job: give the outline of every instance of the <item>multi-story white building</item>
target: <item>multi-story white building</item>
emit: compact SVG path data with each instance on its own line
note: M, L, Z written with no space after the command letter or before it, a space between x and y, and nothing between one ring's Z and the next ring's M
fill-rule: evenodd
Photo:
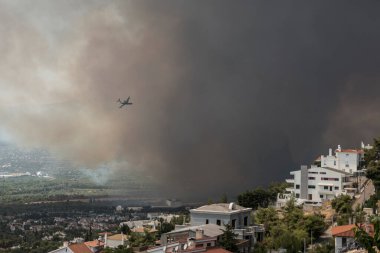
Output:
M326 168L314 166L309 168L306 166L301 166L301 170L290 172L291 178L286 180L286 182L292 184L292 187L286 188L287 192L296 198L302 200L301 202L315 204L320 204L324 200L332 199L341 194L349 194L356 189L352 188L351 174L343 171L332 168ZM282 199L280 206L286 202L290 197L285 195ZM281 196L279 196L280 200Z
M353 182L355 181L354 174L360 171L360 166L364 156L364 150L372 148L370 145L365 146L362 142L362 149L342 149L339 144L338 147L335 151L335 154L332 153L332 149L329 149L329 154L325 156L320 156L316 161L321 162L320 166L313 165L309 168L306 166L301 166L300 170L290 172L291 178L285 180L292 185L288 188L286 194L279 194L277 201L277 206L284 206L291 196L295 197L298 204L305 203L316 204L320 204L325 200L332 199L341 194L345 194L354 195L356 190L353 186Z
M335 151L335 152L334 156L332 153L332 149L329 149L329 154L325 156L321 155L320 157L321 163L321 167L327 167L332 168L353 174L353 173L357 172L360 167L360 162L363 160L364 156L364 150L362 149L342 149L340 145L338 145L338 147Z

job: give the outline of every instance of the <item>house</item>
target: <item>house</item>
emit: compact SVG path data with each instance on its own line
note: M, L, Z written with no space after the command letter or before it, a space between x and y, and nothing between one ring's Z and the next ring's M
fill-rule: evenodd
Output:
M357 188L352 188L354 180L349 172L345 172L334 168L326 167L318 167L313 165L309 168L303 164L300 170L290 172L291 177L285 181L292 185L286 189L287 194L279 194L277 202L278 207L284 206L291 196L295 197L299 204L303 203L320 205L325 200L330 200L341 194L347 194L353 196Z
M221 203L217 204L205 205L195 209L191 209L190 212L191 221L190 222L192 226L207 224L215 224L219 226L226 224L230 224L234 228L238 229L247 227L251 224L250 215L252 208L247 208L237 205L234 203Z
M356 172L360 169L360 165L364 158L364 150L365 146L362 143L362 149L342 149L339 144L338 147L335 151L335 155L332 154L332 148L329 149L329 154L325 156L321 155L320 157L321 167L328 167L342 171L352 174Z
M154 229L156 228L139 227L134 227L136 228L131 229L131 232L136 233L140 235L145 235L147 233L152 234L154 237L155 233L159 230Z
M335 253L339 253L346 252L350 250L355 249L357 248L357 244L355 241L354 234L355 236L354 230L357 226L354 224L349 224L351 225L336 226L331 229L332 236L334 237L335 243ZM361 224L363 225L358 225L362 228L369 234L372 236L374 235L374 229L373 224Z
M76 244L72 244L70 245L66 242L65 242L62 248L57 249L49 252L47 253L94 253L92 250L83 243Z
M92 251L90 252L96 253L100 252L104 247L105 243L100 240L96 240L92 241L88 241L83 243Z
M252 209L243 207L236 204L232 202L233 203L220 203L202 206L198 208L190 210L191 226L214 225L220 226L224 230L224 225L229 224L237 235L237 239L239 240L239 252L249 252L252 246L259 241L262 241L264 236L264 228L261 226L251 224L251 215Z
M127 243L128 239L127 235L124 235L122 232L121 234L117 234L109 236L107 235L105 235L105 240L104 238L105 243L105 247L114 248L118 248L116 247L124 245Z

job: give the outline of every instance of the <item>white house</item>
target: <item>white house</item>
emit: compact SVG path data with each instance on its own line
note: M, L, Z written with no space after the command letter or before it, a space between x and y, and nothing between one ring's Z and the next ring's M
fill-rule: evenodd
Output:
M207 224L215 224L221 226L225 224L229 224L235 229L247 227L251 224L250 218L251 208L247 208L237 205L234 203L220 203L218 204L214 204L202 206L198 208L190 210L191 224L193 226Z
M360 167L360 162L363 160L364 156L364 150L362 149L342 149L340 145L337 146L339 147L335 150L335 154L332 154L332 149L329 149L329 154L325 156L321 155L320 159L321 161L321 167L327 167L332 168L353 174L353 173L357 172Z
M335 253L340 253L349 251L357 248L357 244L354 237L354 230L357 226L354 224L349 224L351 225L336 226L331 229L332 236L334 237L335 243ZM374 235L374 228L372 224L360 224L359 226L367 233L372 236Z
M287 183L291 184L291 187L287 188L287 194L279 194L277 201L277 206L282 207L291 196L295 197L298 204L304 203L320 205L325 200L335 199L334 198L339 195L344 194L354 195L356 188L352 188L353 181L352 175L347 172L333 168L312 166L309 169L307 166L303 165L300 170L290 172L291 178L285 180Z

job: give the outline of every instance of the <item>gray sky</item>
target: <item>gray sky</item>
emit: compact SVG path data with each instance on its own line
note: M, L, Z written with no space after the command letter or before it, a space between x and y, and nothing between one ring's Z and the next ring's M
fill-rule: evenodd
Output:
M283 179L301 164L309 164L317 156L338 144L348 147L357 147L361 141L369 142L379 134L379 87L380 1L132 1L47 1L0 1L0 29L2 37L0 41L0 99L1 137L10 139L21 145L46 147L79 164L94 167L103 164L120 164L119 168L140 171L157 179L166 195L203 198L219 196L225 191L231 195L252 187ZM117 109L116 99L131 96L134 105L124 110Z

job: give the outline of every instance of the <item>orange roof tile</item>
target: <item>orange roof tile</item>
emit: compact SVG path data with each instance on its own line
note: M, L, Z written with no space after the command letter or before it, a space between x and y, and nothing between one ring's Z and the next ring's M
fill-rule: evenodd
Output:
M357 226L354 224L349 224L351 225L347 225L332 227L331 232L333 237L354 237L354 228ZM372 235L373 235L373 230L374 232L373 226L371 223L369 226L369 234ZM359 225L362 229L366 225L362 224L364 225Z
M229 251L222 248L209 248L211 249L207 249L206 252L209 253L233 253Z
M83 243L79 243L81 244L75 244L69 245L70 250L74 252L75 253L92 253L92 251Z
M98 240L93 240L95 241L90 241L84 242L85 245L89 247L93 247L104 246L104 243Z
M343 149L339 151L337 148L336 152L352 153L364 153L364 152L363 150L349 149Z

